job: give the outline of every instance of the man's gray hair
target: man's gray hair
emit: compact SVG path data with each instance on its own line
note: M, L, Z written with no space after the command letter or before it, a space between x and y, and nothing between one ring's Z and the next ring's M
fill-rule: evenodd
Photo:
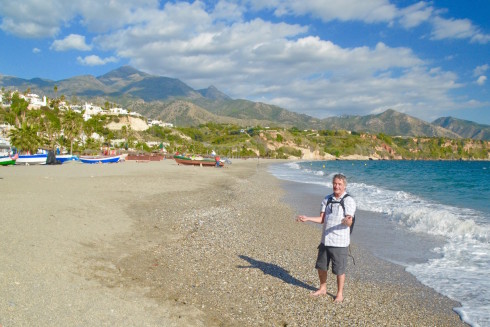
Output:
M342 180L345 186L347 186L347 179L345 175L338 173L340 174L336 174L333 176L332 183L335 179L339 179Z

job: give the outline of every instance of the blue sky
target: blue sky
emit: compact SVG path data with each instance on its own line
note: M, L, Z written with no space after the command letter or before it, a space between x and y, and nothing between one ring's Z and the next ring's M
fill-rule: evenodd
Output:
M449 116L490 124L490 5L488 0L455 1L363 0L301 0L171 1L141 0L126 1L92 0L26 0L20 1L0 0L0 74L25 78L40 77L57 81L86 73L97 77L126 64L147 73L180 79L196 90L213 85L233 98L239 98L279 105L289 110L321 118L342 115L362 115L380 113L390 108L430 122L438 117Z

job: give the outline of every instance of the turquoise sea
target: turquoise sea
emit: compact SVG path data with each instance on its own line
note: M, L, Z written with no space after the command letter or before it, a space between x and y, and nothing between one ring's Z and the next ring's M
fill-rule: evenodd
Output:
M363 219L361 213L365 211L370 218L363 222L358 221L359 229L354 231L353 242L361 244L383 259L402 265L421 282L452 299L461 303L461 307L454 308L464 321L473 326L490 326L490 162L474 161L315 161L311 162L294 162L269 166L269 170L276 178L302 184L297 188L298 197L315 199L315 211L319 210L321 198L331 192L333 174L342 173L348 177L347 191L356 198L359 211L357 219ZM299 211L311 210L311 201L302 201L306 207L298 207ZM367 223L376 228L363 228Z

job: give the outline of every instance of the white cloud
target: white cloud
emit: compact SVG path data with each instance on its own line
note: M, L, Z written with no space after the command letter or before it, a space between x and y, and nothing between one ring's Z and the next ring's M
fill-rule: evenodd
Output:
M85 36L80 35L76 34L71 34L61 40L55 40L52 44L50 48L51 49L57 51L66 51L71 50L88 51L92 49L92 47L91 46L86 44L85 41Z
M471 41L474 42L482 44L486 44L490 42L490 34L486 34L478 32L479 33L477 33L471 37Z
M121 1L80 0L76 2L77 13L82 15L81 23L87 27L89 31L96 32L104 32L111 31L116 29L123 28L128 25L140 23L142 21L141 17L145 18L149 11L158 11L161 2L157 0L143 0Z
M290 15L294 16L305 15L310 15L314 17L319 18L325 21L338 20L342 21L357 20L370 23L377 22L388 22L396 17L396 6L392 5L388 0L373 0L367 1L345 0L341 1L333 0L304 0L300 1L294 0L271 0L267 1L259 0L249 0L251 7L256 10L265 9L273 9L277 16Z
M41 49L37 48L33 48L32 52L36 54L41 52Z
M398 8L387 0L373 0L369 1L347 0L340 1L332 0L305 0L301 1L293 0L248 0L247 2L253 10L269 9L274 11L275 15L280 17L285 15L296 16L311 16L328 22L333 20L346 21L361 21L367 23L386 23L391 27L396 18L405 29L413 28L427 22L432 26L431 40L455 39L467 39L475 43L485 44L490 42L490 34L484 33L468 19L444 18L440 16L448 11L444 9L435 9L432 2L421 1L404 8Z
M478 85L483 86L485 83L487 79L487 77L483 75L481 76L479 76L476 82Z
M2 17L2 21L0 25L0 29L8 33L25 38L53 37L60 33L61 26L65 27L70 25L74 18L80 19L79 23L85 26L89 31L96 32L104 32L123 27L139 20L139 12L148 8L158 9L159 5L159 0L110 1L90 0L74 0L70 1L60 0L24 0L20 1L0 0L0 17Z
M309 81L297 80L280 86L281 91L279 96L269 102L288 108L295 108L302 112L319 117L324 117L330 115L338 115L350 112L354 112L358 114L365 114L383 111L389 108L421 117L425 116L427 112L435 112L454 108L454 103L447 91L461 86L456 83L456 78L455 74L439 71L431 71L419 66L420 68L408 69L400 76L394 77L389 74L377 76L363 76L353 79L349 78L321 79Z
M242 7L237 3L233 1L219 1L216 5L213 11L212 15L213 19L217 20L221 20L229 22L238 21L242 21L243 18L242 15L246 9Z
M118 59L114 57L100 58L99 56L95 55L90 55L83 58L79 56L78 58L77 56L77 60L80 64L88 66L97 66L104 65L108 63L113 63L118 61Z
M259 19L244 21L238 12L228 23L220 19L233 5L226 3L212 11L200 2L190 3L167 3L162 10L149 9L140 12L139 21L92 39L94 44L107 51L114 51L118 57L129 59L130 64L139 69L159 75L179 78L194 88L203 88L213 84L234 98L244 98L279 105L285 108L306 113L318 117L347 113L365 114L391 108L423 117L427 111L446 110L456 106L449 95L450 91L461 86L456 75L438 68L433 70L407 47L392 47L380 42L374 47L363 46L344 48L330 41L307 35L308 27L283 23L272 23ZM94 57L91 62L100 63L102 59ZM313 8L314 2L309 0L306 4ZM386 20L393 18L391 14L386 16ZM292 7L294 3L286 3Z
M72 16L71 4L63 0L42 1L40 0L25 0L21 2L17 1L4 0L0 0L0 15L2 19L0 27L3 31L18 36L28 38L34 38L54 36L60 31L60 26L68 21Z
M490 35L481 33L475 25L468 19L445 19L441 17L437 16L432 19L433 29L431 36L433 40L452 39L470 39L470 41L484 44L490 42Z
M433 40L454 39L469 39L471 42L483 44L490 42L490 35L484 33L468 19L443 18L442 15L447 13L447 9L435 9L431 2L420 1L408 7L399 9L400 22L404 27L408 29L416 27L423 23L429 23L432 29L430 38Z
M485 65L478 66L474 69L473 74L475 76L479 76L485 73L490 67L488 64L483 64Z
M55 34L60 30L58 24L51 25L49 24L44 25L36 24L32 22L20 22L8 17L5 18L3 18L0 28L4 31L19 36L27 38L34 38L47 36L51 36Z
M423 23L428 21L432 14L434 10L432 6L425 2L422 1L415 4L405 8L399 9L400 19L400 23L406 28L412 28L418 26Z

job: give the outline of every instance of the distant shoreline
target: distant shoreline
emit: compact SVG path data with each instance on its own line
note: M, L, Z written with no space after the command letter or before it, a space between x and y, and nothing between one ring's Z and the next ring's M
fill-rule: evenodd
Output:
M457 161L479 161L477 162L484 161L482 162L490 161L490 159L469 159L465 158L459 159L382 159L370 157L360 156L346 156L348 157L330 158L323 158L301 159L296 158L294 159L281 159L279 160L292 161L450 161L448 162ZM260 160L277 160L279 159L265 158L260 158ZM258 158L243 159L246 160L253 160Z

